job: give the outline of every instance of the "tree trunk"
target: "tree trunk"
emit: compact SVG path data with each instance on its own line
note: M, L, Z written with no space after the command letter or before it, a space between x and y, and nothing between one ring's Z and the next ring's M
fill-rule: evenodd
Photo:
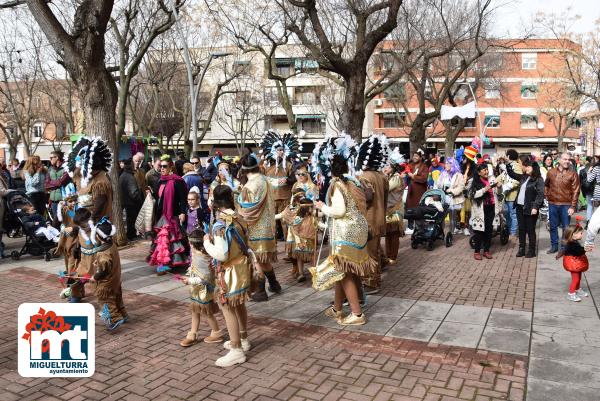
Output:
M345 91L344 108L340 118L341 130L348 134L359 144L362 140L362 132L365 116L365 111L364 96L366 81L366 75L363 69L359 69L345 81Z
M103 68L98 68L90 71L86 74L82 74L77 82L78 92L85 94L82 100L82 106L86 122L86 134L90 136L98 136L105 140L113 151L113 167L109 173L113 188L113 212L112 221L118 229L115 243L120 246L127 243L126 232L123 221L123 209L121 205L121 196L118 183L119 176L116 166L118 162L119 146L116 133L116 125L115 110L118 97L117 88L110 74Z
M294 134L298 133L296 120L294 115L293 110L292 102L289 97L289 93L287 91L287 85L285 81L275 81L278 93L278 97L281 104L286 114L286 117L288 121L288 125L290 129Z
M447 123L443 123L446 128L445 147L445 157L454 156L455 143L458 136L464 127L465 123L465 119L459 119L458 123L454 125Z
M418 114L413 121L410 134L409 133L410 147L410 153L411 155L417 151L418 149L422 149L424 152L424 146L426 142L426 137L425 118Z

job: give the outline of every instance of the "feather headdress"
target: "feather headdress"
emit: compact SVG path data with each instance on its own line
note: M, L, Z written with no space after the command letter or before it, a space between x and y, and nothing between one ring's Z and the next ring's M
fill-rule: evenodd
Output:
M298 139L293 133L286 133L282 136L278 132L271 130L265 131L265 136L261 145L261 152L266 165L270 166L272 161L276 162L277 169L279 166L280 161L285 169L286 168L288 159L297 159L302 148ZM283 148L283 160L279 160L277 152L279 148Z
M101 170L109 172L112 166L113 158L112 153L104 140L98 137L84 137L79 139L73 147L67 158L66 169L72 178L78 168L80 169L81 179L81 188L85 188L88 184L92 176L93 171Z
M355 142L350 135L343 133L338 137L326 136L324 140L315 146L311 160L311 166L314 180L320 184L324 182L326 178L331 176L331 166L334 156L338 155L344 158L348 163L351 174L354 172L354 159L357 153L357 147Z
M404 157L400 152L398 147L397 147L393 149L389 155L388 162L391 165L399 165L405 163L406 163L406 159Z
M369 170L379 170L387 164L390 152L388 141L384 134L373 134L359 146L357 152L356 162L355 163L357 170L362 171Z

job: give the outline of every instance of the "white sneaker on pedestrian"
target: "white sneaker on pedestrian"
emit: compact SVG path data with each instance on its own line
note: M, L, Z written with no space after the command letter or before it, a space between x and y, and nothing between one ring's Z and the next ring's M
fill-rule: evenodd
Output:
M413 234L414 230L409 228L406 228L405 231L405 235L411 235Z
M576 291L576 295L580 297L588 297L589 295L586 291L580 288Z
M581 298L576 294L578 293L568 293L568 297L567 295L568 300L575 302L580 302L581 300Z
M471 235L469 229L467 228L464 229L464 234L465 236L469 236Z
M241 346L243 351L246 352L250 350L251 348L251 344L248 339L241 339ZM229 350L233 349L231 347L231 342L232 341L228 340L223 345L225 349Z
M456 235L460 234L461 230L457 228L455 228L453 232L454 235Z
M230 350L226 355L216 360L215 365L221 367L230 367L238 364L245 363L246 359L244 352L241 348L236 348Z

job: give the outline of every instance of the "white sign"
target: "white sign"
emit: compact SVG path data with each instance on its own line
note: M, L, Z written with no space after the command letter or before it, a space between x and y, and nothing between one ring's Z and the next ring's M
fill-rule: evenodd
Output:
M95 316L94 307L88 303L24 303L18 307L18 373L24 377L91 377L95 370Z

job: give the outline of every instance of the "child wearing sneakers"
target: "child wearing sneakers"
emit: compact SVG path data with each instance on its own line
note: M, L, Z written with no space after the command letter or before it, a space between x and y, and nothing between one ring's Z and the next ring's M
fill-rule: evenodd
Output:
M571 283L567 298L571 301L576 302L580 302L582 297L587 297L589 294L580 288L581 276L583 272L587 271L589 267L589 263L583 247L578 241L582 239L584 232L583 227L578 223L568 227L564 232L563 241L564 249L556 257L563 256L563 266L567 271L571 273Z
M188 236L192 253L191 264L187 271L188 276L181 279L184 284L189 285L191 303L190 308L192 316L191 328L186 337L179 344L184 347L188 347L198 342L197 334L202 314L206 317L208 324L211 329L211 334L202 340L206 343L220 343L224 341L223 336L216 319L214 315L220 309L214 300L215 284L215 275L214 270L211 265L211 258L206 252L203 246L203 241L205 233L200 229L196 228Z

